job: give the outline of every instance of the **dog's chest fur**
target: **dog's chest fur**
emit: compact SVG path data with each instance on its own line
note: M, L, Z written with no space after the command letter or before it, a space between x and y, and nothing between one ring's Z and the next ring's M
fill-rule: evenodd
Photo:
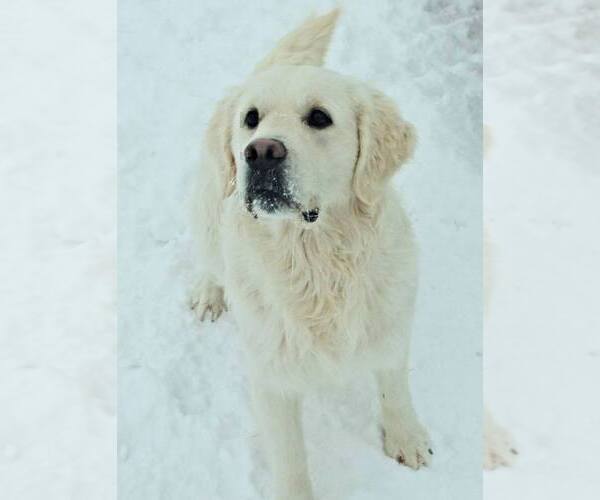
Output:
M320 221L317 227L304 227L294 223L254 221L251 217L236 212L225 215L228 237L224 243L227 293L232 303L233 311L248 344L259 364L287 372L336 372L359 352L364 353L390 331L382 322L391 316L394 281L393 273L375 272L381 265L373 266L373 259L381 252L374 226L367 221L350 220L346 217Z

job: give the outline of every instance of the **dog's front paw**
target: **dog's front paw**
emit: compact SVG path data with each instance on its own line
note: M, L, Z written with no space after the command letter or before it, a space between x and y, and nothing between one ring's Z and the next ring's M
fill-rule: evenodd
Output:
M429 436L427 431L419 422L414 422L409 425L387 425L382 429L385 453L399 463L416 470L424 466L430 465L433 454Z
M207 318L213 322L217 320L225 310L227 312L227 306L225 300L223 287L217 285L206 279L201 279L195 287L191 291L189 299L189 305L202 322Z
M501 467L511 466L516 459L518 452L516 448L511 434L502 427L497 424L492 418L488 416L485 423L484 436L484 469L491 470Z

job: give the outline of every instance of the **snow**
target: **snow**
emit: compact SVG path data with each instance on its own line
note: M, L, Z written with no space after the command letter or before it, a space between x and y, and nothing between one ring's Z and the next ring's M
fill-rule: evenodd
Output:
M192 262L184 211L185 196L199 157L199 138L214 102L227 86L238 83L275 41L312 9L325 10L324 2L247 2L130 0L119 4L119 283L116 291L116 9L113 2L23 1L0 7L2 77L0 81L0 225L3 229L0 266L0 481L3 500L116 498L118 461L120 498L257 499L269 483L247 402L247 388L233 319L230 313L213 325L199 325L184 307ZM600 345L597 309L599 164L598 57L600 11L593 0L500 0L485 3L485 120L491 127L495 142L485 166L485 221L493 243L494 287L486 341L486 389L496 417L513 431L521 453L514 468L483 474L485 499L597 499L600 486L594 456L600 447L597 384L600 374ZM310 397L304 414L311 472L320 499L480 499L480 304L479 299L480 183L478 165L480 134L480 13L467 1L347 2L327 66L371 82L396 99L405 116L416 124L421 138L417 156L396 181L404 193L422 249L423 279L414 343L413 383L417 409L432 432L436 454L432 470L413 473L383 457L375 423L376 407L368 380L344 391ZM116 439L116 297L119 311L119 443Z
M116 123L115 9L112 4L89 3L83 11L78 1L24 2L3 2L0 8L0 64L0 226L3 230L0 245L0 409L0 496L7 500L42 499L104 499L116 496L116 404L116 345L115 256L116 234Z
M518 2L486 2L484 19L485 119L492 129L494 143L485 166L485 220L493 244L494 282L486 343L485 383L489 401L499 420L512 430L521 454L514 468L486 474L484 489L486 499L524 498L549 500L571 498L586 500L598 498L600 490L596 453L600 446L600 407L597 386L600 375L600 321L597 314L600 243L598 196L600 190L598 138L600 134L598 104L600 96L599 75L600 10L596 1Z

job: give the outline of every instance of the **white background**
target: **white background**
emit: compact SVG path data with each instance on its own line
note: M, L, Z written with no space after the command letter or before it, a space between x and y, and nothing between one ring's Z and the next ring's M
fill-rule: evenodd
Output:
M485 223L492 245L494 283L486 341L485 383L490 404L500 421L512 429L521 454L514 469L485 474L485 497L491 500L522 499L557 500L567 498L590 500L600 498L600 477L597 470L597 454L600 449L600 402L598 387L600 376L600 321L598 310L600 267L600 150L598 140L600 136L600 5L595 1L566 0L559 2L486 2L484 9L484 113L493 135L493 144L484 167Z
M3 499L107 499L116 497L115 205L116 183L116 8L106 1L24 0L0 6L0 339L0 486ZM496 142L485 167L486 224L493 241L495 280L486 346L486 380L492 408L514 432L521 454L514 468L484 475L485 499L596 499L600 490L596 468L600 420L596 383L600 376L597 303L600 245L598 234L599 190L598 55L599 12L593 1L502 1L485 4L485 112ZM120 449L121 462L145 447L168 444L171 464L182 442L187 444L176 465L181 488L208 485L195 498L209 498L219 483L224 499L251 484L264 485L263 469L247 478L254 459L236 417L219 421L210 413L211 428L178 426L149 410L140 425L164 426L172 440L131 443ZM318 455L317 479L323 491L339 478L326 476L342 470L344 485L367 491L374 486L386 489L380 498L416 498L406 490L424 479L382 461L370 418L354 418L348 400L337 398L316 421L326 426L321 430L311 423L313 448L324 438L332 455ZM243 412L243 396L234 390L244 385L234 355L233 326L228 318L221 327L204 331L180 319L174 327L184 339L176 354L201 341L182 368L183 381L173 386L210 389L184 393L182 408L230 407ZM386 54L390 38L372 29L376 7L342 19L358 39L344 55L338 37L330 59L334 68L361 77L367 64L377 85L395 97L408 117L420 124L418 100L405 100L383 75L392 64L376 57L367 37L377 40L377 51ZM303 15L294 8L262 9L266 33L252 43L247 28L223 41L223 73L198 70L198 96L208 88L215 99L226 77L233 85L251 66L257 53L270 47L270 39ZM424 335L416 338L416 384L421 387L419 406L439 441L434 412L419 380L432 346ZM178 129L191 143L186 162L197 156L196 141L207 114L203 101L190 104L190 115ZM157 381L131 400L163 402L175 393ZM203 472L194 440L204 438L213 445L212 469ZM185 280L183 265L170 284L169 275L151 291L158 312L162 285L166 294ZM429 167L420 162L408 168L400 183L415 184ZM188 367L201 365L204 345L218 353L192 377L186 377ZM171 349L172 335L148 347L158 357ZM249 8L241 3L228 10L241 24ZM224 30L233 23L214 15L205 23ZM365 424L365 431L352 435L336 426L341 416L351 430ZM159 319L159 313L137 318L144 326ZM158 498L191 498L184 495L162 491ZM162 458L154 455L145 462L148 471ZM190 28L191 46L203 31ZM155 196L157 206L171 201L168 197ZM211 372L230 374L225 379L209 377ZM409 57L396 45L400 62ZM406 48L417 35L408 30ZM147 258L149 250L140 247L139 258ZM168 214L181 209L176 199ZM179 173L188 167L171 164ZM190 332L204 340L188 340ZM153 225L159 235L164 224ZM176 1L166 8L177 11Z
M111 2L49 1L25 0L0 4L0 447L0 497L9 500L48 499L108 499L116 496L116 212L116 8Z

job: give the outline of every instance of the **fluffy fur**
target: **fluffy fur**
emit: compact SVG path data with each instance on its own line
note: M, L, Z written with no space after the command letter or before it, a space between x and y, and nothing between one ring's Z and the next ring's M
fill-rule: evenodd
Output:
M484 438L484 451L483 464L485 469L489 470L493 470L503 466L511 466L517 457L518 453L511 434L497 423L487 407L484 412L484 420L483 424ZM484 308L487 316L492 287L492 278L493 274L492 269L492 247L490 238L486 231L484 233ZM484 125L484 132L483 136L484 140L483 148L485 157L488 153L492 145L492 136L490 128Z
M313 496L306 463L300 415L301 395L314 388L349 380L361 373L374 373L378 381L385 452L399 462L415 469L428 464L432 454L427 432L418 421L411 402L408 377L410 331L417 286L417 254L409 222L397 193L389 185L390 176L410 157L416 144L413 126L402 119L391 99L363 84L321 68L338 14L337 10L324 16L311 18L284 38L244 84L234 89L217 105L206 134L197 191L194 197L193 224L198 244L198 259L203 268L191 298L199 317L217 319L229 302L245 342L253 404L273 478L273 497L278 500L311 500ZM247 168L242 151L256 138L277 138L288 149L289 191L299 207L274 214L249 209L244 198ZM301 117L314 105L324 106L331 114L335 125L323 130L310 129ZM253 131L244 126L244 113L253 106L261 113L261 122ZM309 225L300 215L303 209L319 208L318 221Z

